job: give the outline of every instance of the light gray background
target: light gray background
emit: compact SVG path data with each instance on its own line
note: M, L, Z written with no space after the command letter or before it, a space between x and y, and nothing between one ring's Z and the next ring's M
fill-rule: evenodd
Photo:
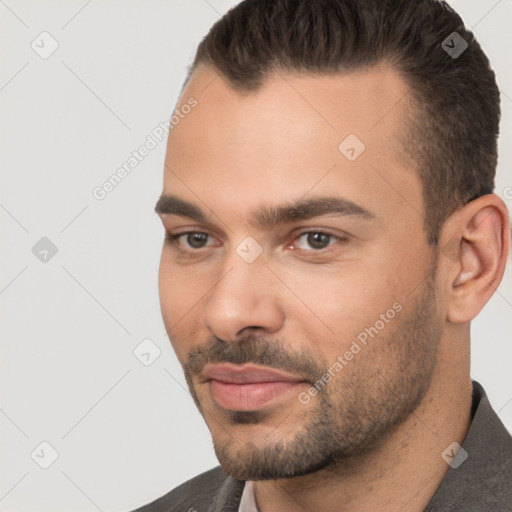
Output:
M170 347L160 315L157 291L157 271L163 230L152 209L161 189L165 139L102 201L95 199L91 192L120 167L159 124L169 118L188 65L199 42L212 24L236 1L202 0L107 0L72 1L0 0L1 39L0 100L1 156L0 219L2 242L2 262L0 278L1 324L0 511L127 511L154 499L185 480L217 464L208 431L188 394L181 370ZM472 326L472 376L483 384L502 420L512 431L512 347L511 343L512 279L509 266L504 282ZM511 145L512 95L512 76L509 70L512 1L460 0L451 3L474 31L495 68L502 95L500 159L496 192L512 205ZM160 356L146 368L132 352L147 337L160 349ZM59 251L44 264L31 251L40 238L49 237ZM45 60L31 48L32 41L49 50L49 40L41 44L40 33L47 30L60 46ZM42 442L50 443L59 456L47 470L39 465L51 462L51 452Z

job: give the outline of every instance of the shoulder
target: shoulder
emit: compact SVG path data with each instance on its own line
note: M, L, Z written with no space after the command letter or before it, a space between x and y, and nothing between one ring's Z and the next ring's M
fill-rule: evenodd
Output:
M444 479L425 512L456 512L464 510L469 512L487 510L512 511L512 437L492 407L482 386L477 382L473 380L473 395L472 422L461 449L461 455L457 464L448 469Z
M131 512L202 512L208 509L210 505L217 503L221 500L237 498L241 495L244 485L243 481L236 480L225 473L221 466L218 466L191 479L180 485L166 494L144 506Z

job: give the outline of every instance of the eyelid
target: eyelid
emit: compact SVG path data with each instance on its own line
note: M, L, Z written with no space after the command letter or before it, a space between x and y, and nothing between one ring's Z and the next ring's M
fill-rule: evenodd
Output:
M303 228L296 233L295 232L294 237L298 237L311 232L315 233L319 233L329 235L333 237L339 238L348 237L348 235L344 233L340 232L339 234L333 232L328 228L306 227L308 228Z

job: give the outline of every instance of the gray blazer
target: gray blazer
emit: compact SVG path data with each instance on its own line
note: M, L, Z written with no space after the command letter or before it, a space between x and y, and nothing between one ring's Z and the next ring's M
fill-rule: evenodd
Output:
M473 380L472 423L462 446L468 453L468 458L457 468L450 467L443 480L424 512L512 512L512 437L492 408L482 386ZM234 479L218 466L186 482L163 496L132 512L234 512L238 510L245 482Z

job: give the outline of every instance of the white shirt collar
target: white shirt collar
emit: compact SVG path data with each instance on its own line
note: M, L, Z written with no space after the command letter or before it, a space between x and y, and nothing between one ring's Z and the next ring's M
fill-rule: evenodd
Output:
M256 505L254 494L253 485L253 481L246 481L241 499L239 508L239 512L259 512Z

